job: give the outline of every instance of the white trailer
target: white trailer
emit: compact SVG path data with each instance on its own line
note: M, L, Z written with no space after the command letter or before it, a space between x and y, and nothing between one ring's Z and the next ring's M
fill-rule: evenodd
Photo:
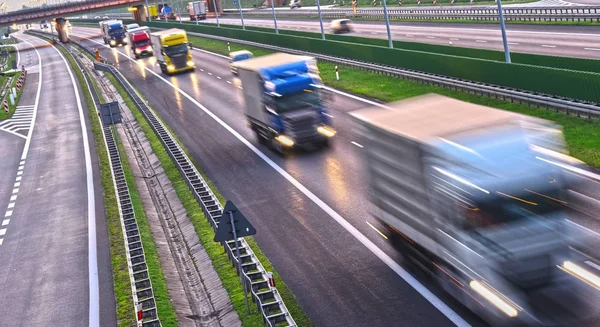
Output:
M207 11L207 2L205 1L195 1L193 2L189 2L187 7L189 12L190 18L193 21L197 19L200 20L204 20L206 19Z

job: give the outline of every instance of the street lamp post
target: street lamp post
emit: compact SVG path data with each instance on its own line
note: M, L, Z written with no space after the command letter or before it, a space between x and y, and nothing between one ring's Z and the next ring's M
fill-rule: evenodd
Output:
M497 0L499 18L501 27L501 30L503 41L505 55L505 59L507 63L511 63L511 58L507 40L505 24L503 16L503 12L501 2L501 0Z
M320 24L322 39L325 40L325 36L324 31L322 18L320 4L319 0L316 0L316 4L317 4L319 20Z
M217 27L220 27L219 21L218 12L217 8L216 3L217 0L212 0L214 10L217 23Z
M391 35L390 27L389 23L389 19L388 14L386 2L388 0L381 0L383 5L384 12L384 16L386 24L387 34L388 38L389 48L393 48L393 43Z
M241 0L236 0L238 4L238 7L240 15L242 27L243 30L245 30L245 27L243 15L241 7Z
M276 18L276 14L274 8L274 0L269 0L271 4L272 11L274 23L274 27L275 27L276 34L278 34L278 28Z

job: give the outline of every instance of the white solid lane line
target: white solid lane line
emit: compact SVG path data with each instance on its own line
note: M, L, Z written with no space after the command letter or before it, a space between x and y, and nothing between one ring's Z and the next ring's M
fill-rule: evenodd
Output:
M476 42L481 43L487 43L487 41L483 40L476 40Z
M99 302L99 286L98 275L96 231L95 200L93 174L87 129L85 122L85 118L76 82L73 73L69 64L63 55L56 47L52 46L62 59L66 67L70 77L75 95L79 114L79 119L81 128L87 179L87 207L88 215L87 219L88 227L88 267L89 289L89 321L88 326L93 327L97 327L100 325Z
M542 47L551 48L556 48L556 46L552 45L542 45Z
M584 48L584 50L596 51L600 51L600 48Z
M16 37L23 41L31 46L35 51L37 55L38 59L38 71L39 69L38 76L38 87L34 104L33 116L26 140L25 146L20 160L25 160L27 156L30 145L31 137L33 133L35 125L40 96L42 83L42 62L41 57L36 47L31 43L19 37Z
M375 255L438 310L457 326L464 327L471 326L467 322L430 291L388 255L339 214L286 171L278 165L235 130L212 112L187 93L167 80L162 76L151 69L142 65L121 52L117 53L135 63L170 86L193 103L245 145L259 157L324 211L368 249L371 253ZM100 42L92 40L91 41L101 45Z

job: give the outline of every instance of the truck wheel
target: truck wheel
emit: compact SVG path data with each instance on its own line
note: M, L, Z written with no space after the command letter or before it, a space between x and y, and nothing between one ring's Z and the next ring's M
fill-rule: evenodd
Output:
M323 148L327 148L331 147L331 143L329 138L325 138L321 143L321 145Z

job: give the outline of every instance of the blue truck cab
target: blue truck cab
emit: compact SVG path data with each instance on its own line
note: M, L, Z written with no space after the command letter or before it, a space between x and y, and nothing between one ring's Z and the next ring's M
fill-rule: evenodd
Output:
M105 44L109 44L112 48L118 45L127 45L127 40L125 28L121 20L109 20L100 22L101 33Z
M247 121L258 137L259 142L268 144L280 153L285 154L289 149L297 147L308 148L328 146L330 138L334 137L336 132L331 125L330 116L327 112L327 105L330 95L329 91L325 89L319 75L315 59L311 57L277 53L269 55L245 60L233 63L241 80Z

